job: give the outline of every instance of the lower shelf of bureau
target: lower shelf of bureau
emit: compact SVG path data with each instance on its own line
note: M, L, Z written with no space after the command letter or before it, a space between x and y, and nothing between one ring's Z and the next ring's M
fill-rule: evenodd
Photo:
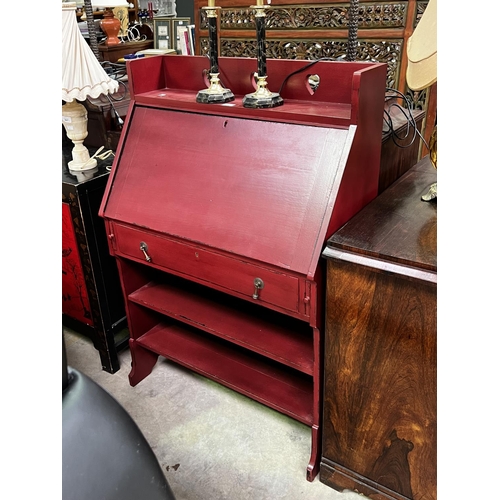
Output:
M250 350L309 375L313 375L313 345L310 326L305 322L286 316L217 291L171 276L156 276L156 278L129 295L129 301L160 313Z
M159 323L136 341L138 345L176 362L192 370L265 404L306 424L312 425L312 378L269 362L252 353L232 345L224 341L195 330L187 326L172 321Z
M143 276L142 285L128 294L128 308L131 315L130 327L135 351L137 346L176 362L308 425L313 425L314 357L312 329L308 323L282 314L165 272L148 270ZM140 355L133 355L140 362Z

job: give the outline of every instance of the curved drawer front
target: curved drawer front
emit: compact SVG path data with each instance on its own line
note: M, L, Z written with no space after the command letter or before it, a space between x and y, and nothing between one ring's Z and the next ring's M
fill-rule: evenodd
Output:
M245 262L239 258L220 254L197 245L177 241L141 230L120 225L115 223L113 228L116 250L117 254L165 268L165 270L189 276L243 295L247 298L287 309L291 311L299 312L299 296L299 278L253 264Z

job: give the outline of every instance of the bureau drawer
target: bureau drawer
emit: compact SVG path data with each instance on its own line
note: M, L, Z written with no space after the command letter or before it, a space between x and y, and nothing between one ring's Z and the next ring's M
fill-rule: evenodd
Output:
M215 252L196 245L172 240L164 236L157 235L146 231L117 224L113 224L116 254L142 261L146 264L150 264L164 268L169 271L186 275L205 282L208 286L212 284L240 294L249 299L273 305L304 314L304 303L300 311L299 290L300 278L246 262L240 259Z

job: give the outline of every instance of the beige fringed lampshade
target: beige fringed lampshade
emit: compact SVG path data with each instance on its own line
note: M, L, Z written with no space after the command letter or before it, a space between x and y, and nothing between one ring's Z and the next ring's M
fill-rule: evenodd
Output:
M83 101L89 96L95 98L102 94L113 93L118 89L118 82L109 78L79 30L76 20L76 2L62 3L62 100L68 102L76 99Z
M76 2L62 3L62 100L67 102L62 106L62 121L68 136L75 145L72 152L73 159L68 165L69 169L75 171L90 170L97 165L96 159L90 159L88 151L83 142L87 135L87 110L76 100L83 101L89 96L95 98L102 94L114 93L118 88L118 82L110 78L104 70L80 32L76 20Z
M417 91L421 90L430 86L437 81L437 0L429 0L428 4L416 28L408 41L407 54L408 58L407 75L407 83L410 89Z
M429 87L437 82L437 0L429 0L426 8L418 24L409 40L407 49L408 63L406 75L408 87L412 90L419 91ZM429 156L432 164L437 168L437 125L435 125L431 137L429 145ZM429 190L429 194L422 197L426 202L437 197L437 185L435 182Z

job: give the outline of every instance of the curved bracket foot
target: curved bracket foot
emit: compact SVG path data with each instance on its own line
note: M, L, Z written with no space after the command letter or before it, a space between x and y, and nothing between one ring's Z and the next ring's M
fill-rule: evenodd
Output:
M320 465L320 461L321 457L319 451L320 449L319 444L320 436L319 429L317 425L313 425L311 429L312 433L311 457L309 463L307 467L306 476L307 481L312 482L318 474Z
M130 339L129 341L132 363L132 368L129 377L130 386L135 386L146 377L150 374L158 359L159 355L140 346L134 339Z

